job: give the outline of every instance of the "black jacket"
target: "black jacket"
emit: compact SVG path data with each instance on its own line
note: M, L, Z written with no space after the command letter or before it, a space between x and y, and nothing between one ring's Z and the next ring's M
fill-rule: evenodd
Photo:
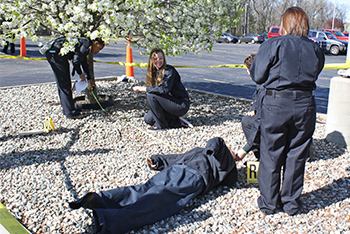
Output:
M75 50L74 52L70 52L67 54L63 56L72 61L73 65L73 68L72 75L74 75L76 70L78 75L82 75L82 68L88 80L92 78L91 77L87 60L87 56L90 52L90 46L92 45L92 41L88 38L82 37L83 38L79 38L79 43L75 45ZM64 37L60 37L59 39L58 37L52 46L52 49L56 50L58 54L61 48L62 48L65 41L66 41Z
M325 60L324 53L318 44L305 37L288 35L284 36L273 38L265 42L261 45L257 54L250 68L251 78L258 84L262 84L266 89L285 90L285 89L292 90L313 91L316 87L316 81L320 72L322 71Z
M180 75L179 74L173 66L166 64L165 69L161 84L155 86L147 87L147 93L160 94L160 95L164 94L168 94L173 96L179 98L189 99L188 93L185 88L181 81Z
M218 185L225 185L232 186L236 183L237 179L237 170L235 160L226 145L222 138L217 137L209 140L205 148L197 147L183 154L159 155L153 155L151 158L153 164L157 166L157 170L162 170L166 168L176 164L180 164L185 165L199 172L203 178L206 186L201 193L206 193L214 187Z

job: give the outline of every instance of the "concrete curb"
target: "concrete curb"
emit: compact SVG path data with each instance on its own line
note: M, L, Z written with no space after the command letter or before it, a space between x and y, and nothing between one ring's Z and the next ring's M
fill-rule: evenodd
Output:
M226 98L233 99L237 101L240 101L245 103L248 104L252 102L252 100L243 98L240 98L232 96L221 94L210 92L194 89L187 89L194 92L206 94L213 95ZM14 86L0 87L0 91L2 89L20 87L24 87L40 85L47 84L54 84L57 82L46 82L48 83L44 83L30 84ZM118 78L118 76L108 76L104 77L100 77L94 79L97 81L112 80L117 80ZM327 118L327 114L319 113L317 113L317 117L320 118Z

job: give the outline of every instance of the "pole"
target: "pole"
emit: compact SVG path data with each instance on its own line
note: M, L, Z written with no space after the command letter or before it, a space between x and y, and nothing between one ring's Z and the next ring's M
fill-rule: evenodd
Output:
M336 0L334 0L334 7L333 14L332 27L332 31L334 28L335 14L336 2Z

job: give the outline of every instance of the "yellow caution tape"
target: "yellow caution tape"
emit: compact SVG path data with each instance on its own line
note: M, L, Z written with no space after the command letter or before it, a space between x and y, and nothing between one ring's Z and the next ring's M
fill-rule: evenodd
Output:
M28 60L32 60L41 61L46 60L46 58L32 58L20 56L3 55L2 55L0 55L0 58L16 59Z
M247 67L243 64L224 64L220 65L202 66L193 66L177 65L173 65L174 67L179 68L245 68ZM98 63L102 63L118 65L124 66L141 67L147 67L149 63L136 63L118 62L114 62L102 61L94 60L94 62ZM347 61L346 63L341 63L325 64L324 69L346 69L350 68L350 62ZM38 61L47 60L44 58L33 58L16 56L4 55L0 55L0 58L17 59L30 60L34 60Z
M44 132L48 133L53 130L57 130L56 129L51 118L47 117L46 118L44 124Z
M2 203L0 203L0 233L19 234L28 234L29 232L13 217Z

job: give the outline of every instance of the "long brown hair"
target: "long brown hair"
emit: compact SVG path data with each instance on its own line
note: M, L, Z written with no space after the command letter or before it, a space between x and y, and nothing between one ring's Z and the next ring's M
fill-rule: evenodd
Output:
M291 34L297 36L304 36L304 37L308 36L309 30L309 20L307 15L303 9L299 7L289 7L285 12L282 17L281 24L281 36L289 35Z
M149 59L147 72L146 79L146 86L151 87L149 86L161 85L164 72L164 71L166 64L165 54L164 54L163 50L162 50L158 48L155 48L151 51ZM162 53L163 57L163 65L160 69L158 76L157 78L157 70L154 64L154 55L158 53Z

